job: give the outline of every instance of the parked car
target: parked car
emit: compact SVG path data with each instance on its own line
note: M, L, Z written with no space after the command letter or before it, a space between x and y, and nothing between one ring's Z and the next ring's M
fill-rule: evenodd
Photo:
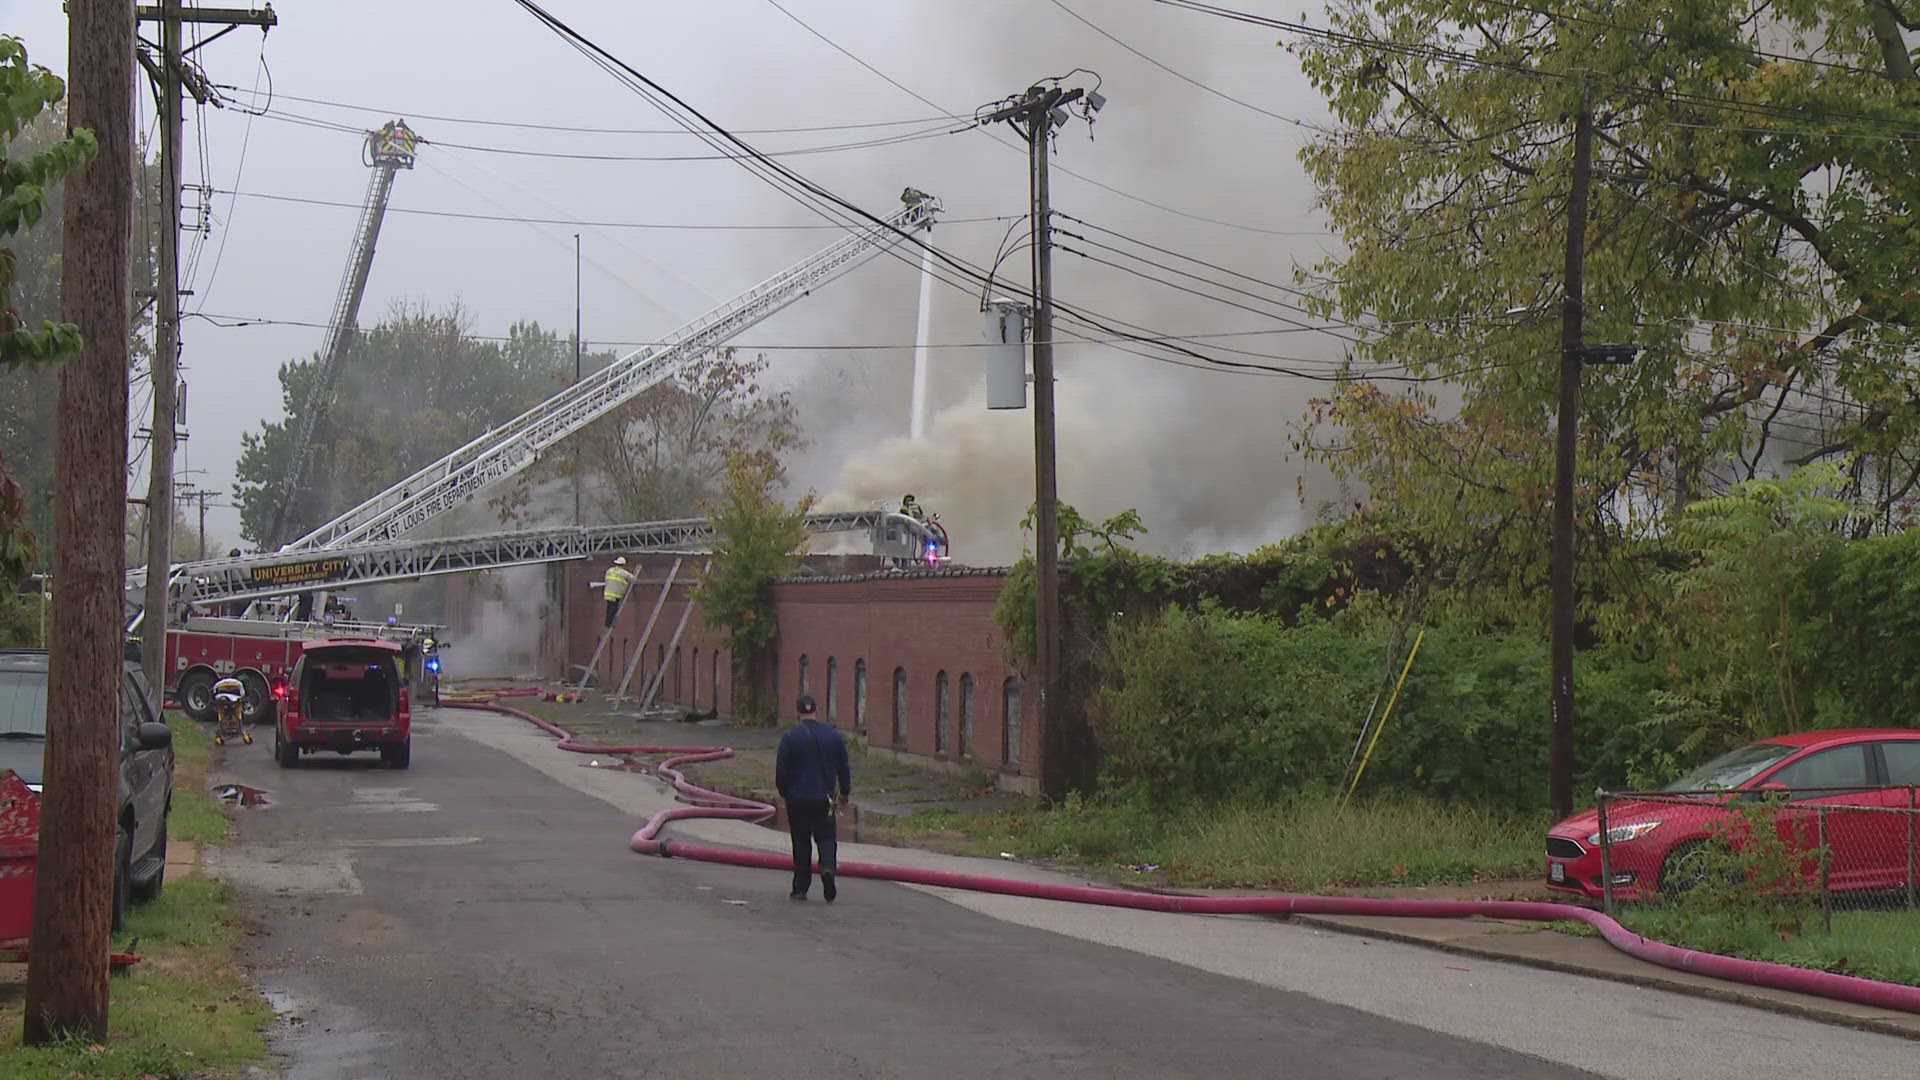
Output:
M1868 812L1873 808L1910 810L1920 781L1920 729L1855 729L1800 733L1763 740L1721 755L1661 788L1672 797L1609 801L1607 860L1616 900L1646 899L1650 894L1683 892L1697 872L1708 841L1733 823L1738 798L1775 793L1791 796L1794 808L1776 817L1776 825L1803 850L1815 846L1809 829L1820 806L1829 807L1827 841L1830 887L1837 892L1905 888L1909 871L1910 814ZM1598 811L1589 809L1550 828L1546 847L1548 888L1594 898L1604 896Z
M331 751L346 755L358 750L377 750L388 766L405 769L410 765L410 706L404 679L402 643L372 638L314 640L305 642L288 681L275 689L278 703L274 753L277 763L285 769L297 766L301 755Z
M119 722L121 741L115 860L116 873L112 909L114 930L122 929L129 902L155 899L163 890L174 765L171 730L162 722L153 690L138 666L126 663L121 676ZM47 652L40 650L0 649L0 770L11 770L36 796L42 791L49 693Z

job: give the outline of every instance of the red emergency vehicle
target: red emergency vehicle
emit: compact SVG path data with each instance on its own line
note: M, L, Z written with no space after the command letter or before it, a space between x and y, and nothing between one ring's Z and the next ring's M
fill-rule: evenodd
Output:
M411 678L422 643L441 635L441 627L409 624L331 623L195 616L168 632L165 662L166 691L187 715L201 722L214 718L213 684L228 675L239 679L246 689L244 719L248 724L267 723L273 716L273 687L289 678L306 642L338 637L376 638L398 644L407 660Z

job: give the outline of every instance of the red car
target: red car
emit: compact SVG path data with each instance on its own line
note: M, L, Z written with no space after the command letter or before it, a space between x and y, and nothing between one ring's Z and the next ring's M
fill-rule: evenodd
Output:
M1853 729L1802 733L1767 739L1719 756L1659 790L1677 793L1670 798L1608 802L1608 861L1615 900L1649 899L1652 893L1685 891L1690 859L1734 819L1726 797L1697 792L1798 791L1791 810L1776 818L1784 838L1791 831L1802 848L1812 848L1816 807L1836 808L1826 816L1829 886L1835 891L1905 889L1914 866L1910 853L1914 815L1846 808L1911 809L1920 780L1920 729ZM1589 809L1549 829L1546 847L1548 888L1596 899L1605 895L1597 811Z

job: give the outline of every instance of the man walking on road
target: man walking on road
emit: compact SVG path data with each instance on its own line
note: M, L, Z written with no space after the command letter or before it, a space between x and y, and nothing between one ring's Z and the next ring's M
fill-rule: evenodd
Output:
M776 789L786 805L793 852L793 882L790 898L805 901L812 883L813 848L817 844L824 897L829 903L836 899L837 842L835 792L843 805L850 798L851 782L847 748L841 732L818 720L814 698L803 694L795 704L800 722L781 736L776 759Z

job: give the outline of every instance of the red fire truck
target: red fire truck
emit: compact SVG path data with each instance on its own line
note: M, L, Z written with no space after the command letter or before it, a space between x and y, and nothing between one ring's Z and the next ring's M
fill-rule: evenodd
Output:
M443 638L442 626L336 621L330 623L263 619L190 616L185 625L168 631L165 664L166 692L189 717L203 722L214 718L213 686L219 679L233 675L246 687L244 718L249 725L272 721L273 687L289 675L306 641L343 638L373 638L400 643L410 679L417 678L421 648L429 641Z

